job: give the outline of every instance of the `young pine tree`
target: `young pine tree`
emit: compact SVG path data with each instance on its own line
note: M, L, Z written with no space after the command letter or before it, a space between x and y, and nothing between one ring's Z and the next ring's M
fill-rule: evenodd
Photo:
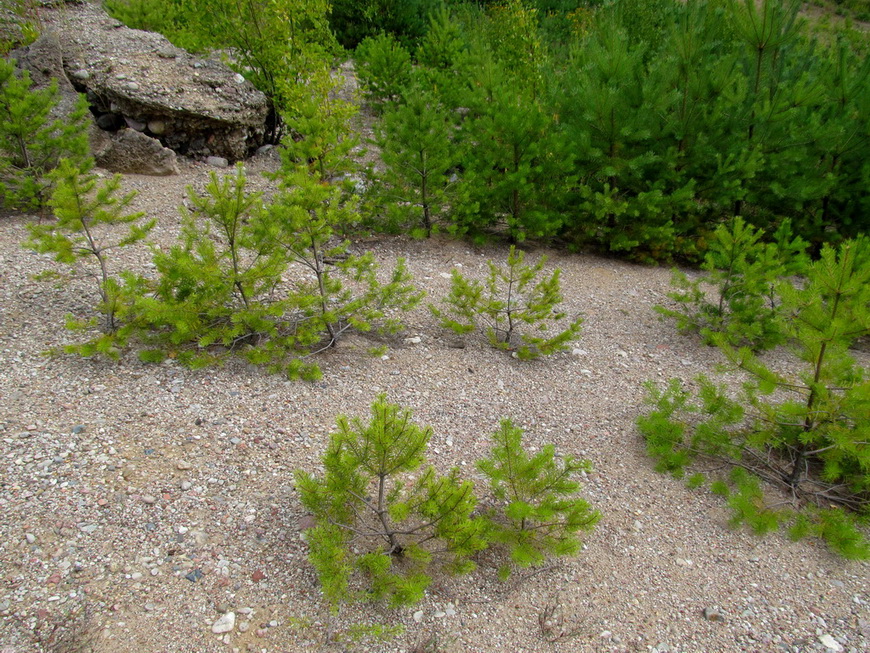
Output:
M538 276L546 262L546 257L542 257L532 266L524 265L525 253L511 246L506 267L500 268L488 260L489 274L485 284L467 279L457 271L452 272L451 293L444 299L445 309L429 306L435 316L441 320L441 325L459 334L471 333L480 323L485 329L488 340L493 347L514 352L519 359L526 360L564 350L580 333L582 318L576 318L563 330L549 337L540 335L565 318L566 314L555 309L562 300L559 280L560 272L558 268L550 275L539 280ZM523 325L532 327L534 333L519 333Z
M296 474L296 484L303 504L315 517L316 525L307 532L311 560L317 571L326 598L334 607L359 595L353 589L353 578L359 574L368 582L368 590L364 593L376 599L386 599L393 606L411 604L420 600L431 579L428 571L437 563L459 574L475 568L470 556L486 546L484 520L472 516L476 503L472 483L460 480L456 468L445 475L438 474L433 467L423 468L431 428L418 426L412 422L410 413L386 401L385 395L380 395L372 406L370 423L339 417L323 459L324 474L318 477L299 470Z
M46 205L51 195L51 183L48 173L64 158L70 159L73 165L84 164L88 151L87 133L84 127L87 105L82 97L72 115L61 120L51 118L51 112L58 101L56 84L40 91L32 89L29 72L16 72L15 62L0 59L0 206L23 210L40 210Z
M490 456L478 462L478 467L489 480L490 490L500 506L487 516L491 539L509 550L512 564L522 568L542 563L551 555L560 556L573 555L581 549L580 532L591 530L600 518L600 514L592 509L586 501L576 495L580 487L577 476L591 470L590 461L567 456L558 461L553 445L546 445L532 457L522 446L523 431L506 418L501 422L499 430L492 434L493 446ZM511 565L505 565L499 572L504 580L511 572Z
M213 172L202 196L189 189L192 212L184 209L181 242L167 251L155 250L154 261L159 276L153 293L136 302L140 323L149 333L147 339L153 348L142 355L149 360L159 360L170 354L188 365L198 366L218 362L221 353L243 349L248 357L257 358L264 342L275 336L281 311L274 296L286 264L271 244L258 241L250 224L264 209L261 195L247 192L244 168L239 163L234 173L220 178Z
M156 223L156 219L140 224L143 212L127 213L129 207L135 196L135 192L119 196L121 181L120 174L102 182L92 171L93 162L90 158L80 165L64 158L50 175L54 188L50 202L56 221L29 225L30 238L26 245L40 252L53 254L56 261L71 265L84 261L86 266L93 265L96 269L88 273L94 280L100 299L96 309L102 316L101 328L103 335L86 343L68 347L67 351L85 356L102 353L115 358L118 354L118 345L123 345L129 335L130 325L124 323L132 299L126 282L122 282L111 269L110 251L143 240ZM78 321L69 316L67 327L73 329L84 329L94 325L95 321Z
M702 378L697 400L676 381L665 391L652 388L650 399L656 409L639 420L639 427L664 469L678 473L698 454L729 460L744 469L730 476L731 485L718 481L713 488L728 496L737 524L746 522L759 533L790 521L792 536L815 535L825 538L831 548L848 558L870 558L870 545L855 523L870 514L870 418L868 407L870 383L849 350L856 340L870 333L870 245L864 238L843 243L838 250L826 245L819 260L809 266L802 284L782 283L779 288L784 315L781 325L797 357L798 371L776 371L747 348L737 349L728 344L726 334L713 335L713 341L736 367L750 375L739 400L728 398L725 390ZM783 488L791 498L786 509L770 507L758 485L757 477Z
M685 309L672 310L657 305L654 310L675 320L680 331L700 331L706 342L712 343L713 334L721 334L730 345L747 345L756 350L767 349L783 343L786 336L781 324L783 309L777 288L789 278L804 271L808 263L806 254L807 242L792 235L789 221L785 221L774 234L771 242L763 242L764 232L753 227L738 217L732 219L728 225L720 225L715 231L702 267L706 275L691 282L683 273L675 271L672 282L677 289L668 295ZM714 286L717 295L712 302L707 298L704 286Z
M389 225L402 226L409 225L413 236L428 237L440 222L445 222L447 209L455 198L451 172L460 160L459 146L454 140L455 131L450 113L439 101L435 94L425 90L418 84L408 89L405 101L386 109L380 122L375 125L376 135L375 142L380 149L385 171L380 177L376 195L387 215Z
M285 316L294 326L292 332L284 337L282 346L298 349L306 357L333 346L346 330L395 332L402 327L397 313L411 310L423 297L411 284L412 278L403 259L399 260L385 282L379 278L379 266L370 252L360 255L351 253L349 242L338 239L334 233L348 223L358 220L356 198L346 199L340 187L323 183L303 169L298 171L284 180L285 187L256 225L260 242L272 243L286 260L290 262L293 287L285 300Z

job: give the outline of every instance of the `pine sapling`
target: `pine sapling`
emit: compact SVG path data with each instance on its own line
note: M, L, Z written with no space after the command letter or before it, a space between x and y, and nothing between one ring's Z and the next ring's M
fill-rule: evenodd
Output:
M305 359L336 344L343 333L349 329L364 332L396 333L402 326L398 314L409 310L418 304L423 295L411 285L412 278L403 259L399 259L385 281L381 279L379 267L371 253L352 254L349 241L340 241L334 234L344 225L357 219L357 200L346 196L340 187L322 182L304 171L298 171L284 181L283 190L256 225L260 241L272 243L291 264L289 272L293 285L285 301L285 319L293 323L293 329L282 342Z
M125 342L129 334L129 326L123 323L133 299L128 292L134 283L132 275L124 275L127 281L122 281L111 271L109 251L142 241L154 226L157 220L140 223L143 212L127 212L135 196L133 192L119 196L121 181L120 174L103 181L92 171L93 161L89 159L79 166L64 158L50 175L54 188L50 203L57 222L27 225L31 235L26 245L40 252L53 254L56 261L72 265L83 259L95 264L96 270L88 274L94 278L100 299L96 310L102 315L102 336L87 343L67 347L68 351L86 356L99 352L114 357L118 355L117 345ZM77 322L70 315L67 326L74 329L84 329L94 325L95 321Z
M234 173L220 178L213 172L202 196L188 189L192 210L182 209L183 219L181 242L167 251L155 250L154 262L159 275L153 294L141 298L137 304L142 326L151 333L146 338L153 347L141 355L148 360L160 360L168 355L176 356L184 363L195 366L218 362L221 352L244 351L249 358L256 358L258 347L276 333L280 311L275 295L285 264L272 245L258 240L250 223L264 210L261 194L248 192L243 166L238 165Z
M590 531L600 518L600 514L576 494L581 487L577 477L591 470L590 461L567 456L558 461L554 446L547 444L537 454L531 455L522 447L523 431L506 418L501 422L499 430L492 434L493 446L489 457L478 462L478 467L488 479L491 491L499 506L487 516L492 541L509 549L512 564L522 568L543 563L550 556L575 555L581 548L580 531ZM511 574L511 564L500 568L500 576L504 579Z
M392 605L405 605L419 601L431 580L429 569L438 561L457 574L469 571L475 566L469 557L486 546L483 519L472 516L476 503L471 481L460 481L456 468L445 475L438 474L432 467L424 468L425 452L432 430L412 423L410 412L387 402L385 395L380 395L371 407L371 419L368 423L340 416L322 460L325 473L319 477L300 470L296 472L296 483L304 506L314 515L317 524L307 532L311 560L317 571L326 598L334 607L359 595L353 588L353 578L359 573L368 581L368 590L362 595L387 600Z
M746 523L759 533L789 522L791 536L817 535L825 538L831 548L847 557L870 558L870 545L858 526L870 513L870 413L868 409L870 382L849 351L856 339L870 334L870 251L867 239L845 242L837 249L825 245L818 260L807 268L806 278L796 285L787 279L777 286L784 316L781 326L800 367L797 372L773 369L747 347L737 349L729 344L727 334L715 334L712 339L736 368L749 374L740 399L731 399L725 390L700 377L697 399L674 380L665 392L652 387L650 400L656 408L637 422L661 468L678 473L698 455L724 460L739 468L725 481L716 481L715 488L727 497L737 524ZM781 487L790 498L780 505L770 505L756 479Z
M562 300L560 281L560 269L556 268L549 276L538 279L547 259L542 256L535 265L524 265L525 253L512 246L508 254L507 267L501 268L488 260L489 274L485 284L466 278L455 269L452 274L450 294L444 298L445 308L430 307L435 316L440 319L442 326L459 334L471 333L480 324L484 327L490 344L495 348L515 352L518 358L526 360L563 351L580 333L582 318L577 317L563 330L549 337L536 334L545 332L566 317L566 313L555 310ZM530 326L534 333L519 333L522 326Z
M683 273L675 272L672 283L677 289L668 295L681 306L677 310L658 306L654 309L664 316L675 319L679 331L698 331L710 345L714 334L722 334L731 345L747 345L757 350L771 348L784 342L784 331L779 322L782 315L782 304L777 291L778 286L789 277L800 274L808 263L806 241L792 235L789 221L785 221L773 235L771 242L764 242L764 232L736 217L727 225L721 225L717 228L702 267L706 275L691 282ZM709 300L705 287L715 287L715 297Z
M14 61L0 60L0 206L24 210L40 210L47 204L51 194L51 178L47 175L64 158L68 158L76 165L84 164L88 151L87 132L84 126L88 108L82 96L73 113L62 120L51 118L51 112L59 100L56 83L43 90L32 90L29 72L17 73Z

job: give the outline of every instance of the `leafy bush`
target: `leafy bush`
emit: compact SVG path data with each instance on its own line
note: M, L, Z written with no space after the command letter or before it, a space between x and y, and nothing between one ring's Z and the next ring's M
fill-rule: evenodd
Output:
M82 96L73 114L62 119L52 118L51 113L59 100L56 84L41 90L32 89L29 73L16 71L15 62L0 59L0 206L24 210L34 210L44 208L51 194L51 181L47 173L56 166L62 158L70 158L76 164L83 162L88 152L87 133L85 127L87 105Z
M518 358L525 360L562 351L579 335L583 318L576 318L563 330L549 337L518 332L522 325L531 326L535 334L545 332L566 317L565 313L556 311L556 306L562 301L559 278L561 272L557 267L549 277L537 279L547 259L542 256L534 266L524 265L525 253L511 246L506 268L500 268L488 260L489 275L485 285L473 280L469 281L457 270L452 271L451 292L443 301L446 305L444 310L431 305L431 310L441 321L442 326L459 334L471 333L482 322L490 344L499 349L515 352Z
M844 242L838 250L826 245L819 260L807 267L806 280L799 285L779 284L783 314L782 327L800 366L797 372L775 371L748 348L734 349L725 334L711 336L735 367L750 375L739 400L729 398L724 389L701 377L696 399L674 379L664 391L650 385L650 400L655 409L637 422L660 469L679 474L698 455L725 459L741 469L730 476L730 483L717 482L716 488L728 497L735 524L746 523L761 533L783 522L792 522L792 536L814 534L824 537L832 549L847 557L870 558L870 546L855 524L870 515L870 415L867 408L870 382L848 351L856 339L870 334L870 243L865 239ZM781 509L767 504L757 478L783 488L790 497Z
M356 69L358 77L364 88L368 100L376 105L379 103L388 102L399 97L411 79L411 58L409 52L389 34L380 35L366 38L356 49Z
M102 182L92 171L93 161L88 159L81 167L64 158L57 169L49 174L55 185L50 204L57 222L28 225L30 238L26 245L42 253L52 253L58 262L74 266L82 258L97 264L96 271L87 273L95 279L100 300L96 309L102 316L102 335L86 343L67 347L68 352L88 356L98 353L118 357L118 346L125 343L132 326L124 323L130 298L127 294L129 286L111 271L108 253L113 249L124 247L143 240L156 224L156 220L140 223L143 213L126 213L136 193L117 196L121 183L120 174ZM68 328L83 330L97 325L96 320L80 321L68 316ZM123 234L106 233L106 227L129 226Z
M783 343L785 336L781 323L782 305L776 287L792 276L800 274L809 262L805 252L808 244L799 237L792 237L789 221L785 221L773 236L772 242L763 242L764 233L736 217L727 225L719 225L714 234L701 268L708 273L691 282L684 273L674 271L672 284L677 290L668 294L683 310L655 306L656 311L675 320L679 331L699 331L709 344L714 334L721 334L729 344L749 346L757 350L770 348ZM705 288L711 286L716 290L715 301L709 301Z
M497 507L484 516L473 514L477 503L472 482L462 480L456 467L444 475L425 465L425 450L433 432L430 427L420 427L412 422L410 412L388 402L382 393L372 405L370 423L340 416L322 460L324 472L319 477L298 469L295 482L303 504L314 516L316 524L306 532L310 555L327 599L335 610L341 602L362 598L385 599L394 606L418 602L431 581L430 572L437 566L457 574L474 570L473 554L494 543L508 548L514 564L524 567L540 563L549 555L570 555L579 551L578 531L591 529L600 516L583 500L574 496L579 486L573 476L589 468L589 462L567 457L557 464L553 447L548 445L532 457L521 446L522 431L506 419L493 437L492 456L479 462L479 468L488 477ZM512 565L506 564L500 575L506 579ZM364 581L368 589L356 590L357 579Z
M578 532L591 530L600 518L600 514L576 494L581 486L575 477L592 470L589 461L566 456L557 463L554 445L547 444L532 457L522 447L523 430L506 419L501 422L499 430L492 434L493 447L489 458L479 461L477 466L489 480L490 491L501 507L488 514L489 536L493 542L508 548L512 563L522 568L542 563L550 555L562 556L576 554L581 546ZM500 571L501 578L507 578L511 572L511 565L504 565Z
M320 479L298 470L296 481L303 505L314 514L318 524L307 532L311 560L317 570L325 596L334 605L354 597L350 582L354 574L361 573L369 579L371 597L388 600L392 606L418 602L432 579L426 571L439 557L451 571L462 573L475 568L470 556L486 546L484 520L472 515L476 502L471 481L460 481L457 468L441 476L431 467L420 470L425 461L425 450L432 432L430 427L422 428L413 423L409 412L387 402L381 394L372 406L372 420L367 424L341 416L337 420L337 428L323 457L324 474Z
M411 236L428 237L441 223L446 222L449 205L456 197L452 171L461 158L459 146L454 140L454 127L449 113L434 93L413 91L406 101L387 108L381 121L375 125L375 142L380 149L385 171L378 177L375 195L379 206L386 214L388 225L400 228L410 227Z

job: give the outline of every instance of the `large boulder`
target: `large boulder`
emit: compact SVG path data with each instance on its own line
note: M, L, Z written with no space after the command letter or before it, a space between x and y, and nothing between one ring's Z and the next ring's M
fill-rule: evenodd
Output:
M98 123L112 130L133 130L153 138L178 153L193 156L221 156L233 161L244 158L263 143L266 119L269 109L267 98L240 75L216 58L203 59L173 46L161 35L127 28L107 15L98 4L86 4L48 16L47 27L54 31L62 53L62 61L66 76L77 90L86 93ZM131 141L139 138L126 136Z

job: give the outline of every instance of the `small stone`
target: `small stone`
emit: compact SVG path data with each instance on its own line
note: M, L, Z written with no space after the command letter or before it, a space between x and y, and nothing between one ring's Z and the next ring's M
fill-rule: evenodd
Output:
M242 84L245 82L245 78L240 74L239 73L235 73L234 77L234 81L238 84Z
M182 491L186 491L190 489L192 487L192 483L189 481L183 481L180 485Z
M407 344L419 344L422 342L422 338L418 336L413 336L415 337L409 337L404 339L404 343Z
M184 576L186 579L192 582L195 582L200 579L203 575L202 569L195 569Z
M72 428L72 433L75 434L79 434L85 431L86 427L83 425L77 425Z
M156 504L157 500L154 496L150 495L143 495L141 498L142 502L146 504L151 505Z
M147 129L153 134L159 136L165 134L166 130L166 125L164 121L158 120L152 120L147 123Z
M421 623L424 617L424 613L422 610L418 610L413 613L413 620L417 623Z
M25 533L25 537L26 541L30 544L34 544L36 540L36 536L31 533Z
M239 623L238 629L240 633L244 633L248 631L250 627L250 622L246 621L243 621Z
M436 618L442 618L446 616L446 612L445 612L441 610L437 610L434 614L433 616Z
M211 629L212 633L217 634L221 634L228 633L234 630L235 626L235 612L227 612L213 623Z
M227 159L223 157L213 156L208 156L206 159L206 163L214 167L224 168L228 167L229 164Z
M708 621L715 622L724 622L725 620L723 615L720 610L716 607L708 607L703 610L703 614L704 618Z
M142 579L143 578L143 574L139 572L135 572L131 574L130 579L134 581L138 581Z
M84 81L89 80L91 76L88 70L84 69L80 69L75 71L71 75L72 77L78 80Z
M256 583L261 581L265 579L265 577L266 577L264 572L258 569L259 570L254 571L251 577L251 580Z
M177 470L189 470L192 468L192 464L190 462L183 460L179 460L176 465Z
M140 86L137 82L130 81L125 84L127 90L134 91L139 90ZM142 130L138 130L136 131L140 131Z
M819 636L819 640L828 650L833 651L840 653L845 650L843 646L834 638L828 634L824 634Z

